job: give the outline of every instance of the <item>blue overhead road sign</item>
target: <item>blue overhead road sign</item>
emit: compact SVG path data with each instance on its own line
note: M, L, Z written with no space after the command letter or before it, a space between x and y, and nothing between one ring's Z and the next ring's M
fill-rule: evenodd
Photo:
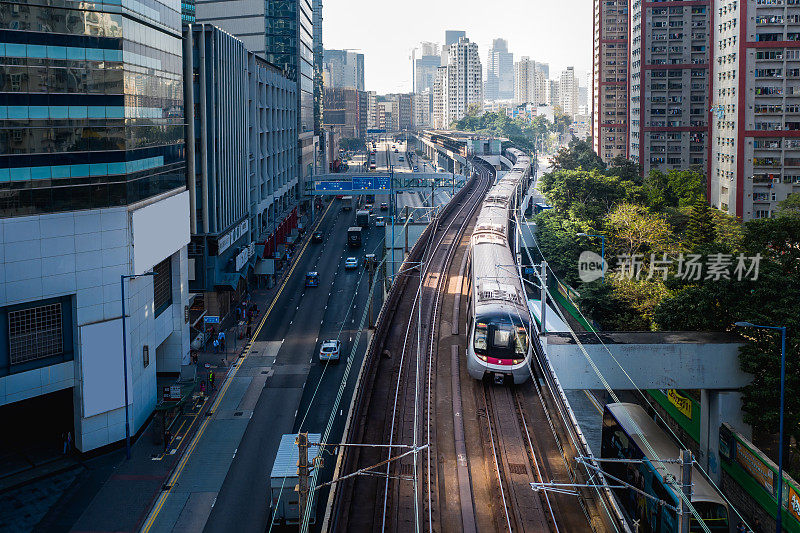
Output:
M314 183L314 193L319 195L348 193L357 194L373 194L387 192L391 190L391 181L390 176L385 174L359 175L335 174L330 174L323 176L318 176Z

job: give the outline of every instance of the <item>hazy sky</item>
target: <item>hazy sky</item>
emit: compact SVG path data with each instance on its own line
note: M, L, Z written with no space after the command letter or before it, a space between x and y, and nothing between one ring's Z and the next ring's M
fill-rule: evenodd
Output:
M486 64L486 54L493 38L506 38L515 60L524 55L550 64L550 75L553 79L567 66L574 66L581 76L581 85L585 84L585 73L591 70L592 52L592 0L323 0L323 38L325 48L358 50L365 54L365 89L384 93L412 91L411 50L422 41L443 42L445 30L464 30L470 40L478 43L484 69Z

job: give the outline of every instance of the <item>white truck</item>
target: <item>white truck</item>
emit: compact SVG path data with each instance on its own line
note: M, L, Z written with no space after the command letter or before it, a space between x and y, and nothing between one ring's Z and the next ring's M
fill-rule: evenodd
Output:
M348 211L352 210L353 206L353 196L343 196L342 199L342 209L346 211Z
M286 434L282 436L278 451L273 465L270 482L270 508L276 524L287 525L295 525L300 523L299 508L299 494L294 489L299 484L298 473L299 450L296 442L297 434ZM308 465L316 464L315 460L320 454L318 446L309 444L308 451ZM308 433L308 443L321 443L321 435ZM311 523L315 523L316 510L312 507L311 514ZM309 467L309 476L313 475L314 469ZM317 502L314 498L314 507Z

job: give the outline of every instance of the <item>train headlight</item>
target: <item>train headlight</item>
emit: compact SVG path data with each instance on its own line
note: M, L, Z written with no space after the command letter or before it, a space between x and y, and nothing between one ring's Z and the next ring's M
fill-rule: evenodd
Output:
M478 354L475 355L480 359L480 360L484 362L488 362L488 357Z

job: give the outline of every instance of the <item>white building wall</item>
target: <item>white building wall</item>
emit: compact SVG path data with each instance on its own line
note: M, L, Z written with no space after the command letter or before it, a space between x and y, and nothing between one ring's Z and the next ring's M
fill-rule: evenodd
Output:
M188 221L188 192L178 191L126 207L0 219L3 253L0 259L0 307L60 297L72 296L73 314L73 332L73 361L0 377L0 405L74 386L75 442L78 449L84 452L124 439L124 409L119 390L124 386L121 361L108 361L103 358L122 354L120 334L119 344L84 354L81 346L91 346L99 331L98 324L107 324L121 332L121 276L133 273L135 257L134 242L147 238L155 240L164 255L151 258L157 262L172 256L173 304L156 319L153 307L153 279L149 276L128 281L126 287L131 432L137 431L150 415L157 401L156 371L177 372L182 363L188 363L189 333L183 318L184 305L188 305L187 266L188 223L184 234L134 234L133 215L138 210L158 210L164 202L173 205L172 219ZM84 377L92 371L81 366L96 361L119 370L119 375L103 376L108 382L86 384L101 392L89 398L83 397ZM149 349L150 365L143 365L143 348L146 344ZM157 364L156 349L161 346L163 369ZM161 220L162 227L175 221Z

